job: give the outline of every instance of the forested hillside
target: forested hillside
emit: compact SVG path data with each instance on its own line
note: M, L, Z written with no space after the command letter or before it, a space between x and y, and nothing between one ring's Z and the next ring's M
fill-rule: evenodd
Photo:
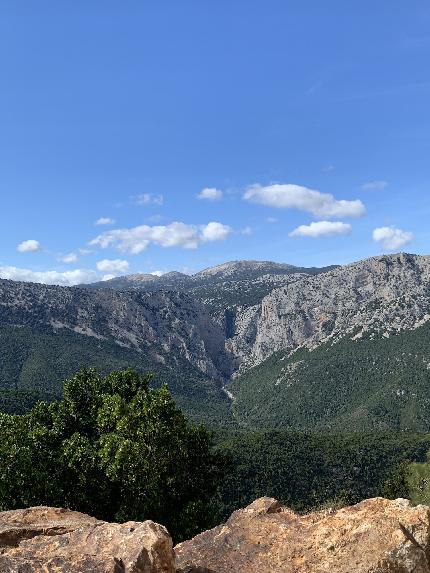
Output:
M232 409L236 420L243 428L287 428L305 430L355 431L386 430L430 431L430 325L426 324L414 330L405 331L385 337L370 332L358 339L345 338L336 343L328 342L311 351L303 347L290 355L283 352L276 353L266 361L230 383L228 387L234 396Z
M72 376L82 367L95 368L102 374L107 374L112 371L132 367L141 373L155 372L154 385L167 383L178 405L193 419L204 421L210 426L230 425L231 421L230 403L219 382L206 377L184 359L176 358L171 364L167 361L163 364L156 362L151 355L137 350L118 346L115 342L86 336L66 329L54 332L48 328L44 331L29 327L4 326L0 328L0 403L1 411L23 413L38 399L56 399L62 395L63 381Z
M430 257L400 254L373 258L340 267L310 270L271 262L239 261L208 269L191 277L175 272L162 277L135 276L118 278L89 288L69 288L0 280L0 390L0 403L5 411L25 411L39 396L58 397L61 393L61 382L82 367L94 367L104 373L117 368L134 367L140 372L155 372L157 380L166 381L180 407L191 416L216 428L232 426L251 430L280 428L303 431L336 431L403 430L419 432L430 430L430 343Z
M222 482L221 493L224 513L227 517L235 508L244 507L259 497L267 496L279 499L289 507L301 512L326 506L340 506L355 503L363 499L376 496L399 497L407 494L406 490L398 489L396 474L410 461L424 461L430 446L430 435L416 434L404 432L385 432L332 434L328 433L301 433L282 430L254 432L236 432L219 436L221 450L231 455L234 462L234 471ZM393 479L396 483L393 489Z

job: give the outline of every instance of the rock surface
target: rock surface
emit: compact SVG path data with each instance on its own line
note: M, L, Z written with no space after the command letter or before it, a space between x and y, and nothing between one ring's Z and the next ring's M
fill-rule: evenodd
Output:
M208 311L200 302L181 292L118 291L107 289L93 290L0 280L0 326L29 326L39 331L70 331L102 341L110 341L123 348L130 349L149 356L162 363L173 356L180 356L209 377L222 379L229 376L233 367L233 359L225 349L225 342L223 330L211 317Z
M398 573L430 573L430 508L422 506L411 507L408 501L400 499L393 501L380 498L371 499L337 511L328 510L301 516L282 506L274 499L262 498L244 509L234 512L225 525L219 526L177 546L178 573Z
M278 351L293 351L301 346L313 348L328 340L337 340L343 337L359 336L367 332L375 332L380 336L412 329L430 320L430 257L402 253L371 258L343 266L309 269L261 261L236 261L217 266L191 276L164 275L156 280L138 280L139 276L129 279L123 277L96 284L92 288L140 289L154 291L166 289L184 291L210 311L211 318L222 327L228 357L235 359L231 363L232 374L236 375L260 363Z
M129 522L121 524L103 522L84 514L63 509L44 507L29 508L29 509L0 512L0 573L175 573L175 561L171 539L165 528L151 521L140 522Z
M189 276L179 273L169 273L160 277L141 275L121 277L80 288L60 287L0 280L0 325L30 326L58 331L65 329L101 340L113 340L117 345L152 355L161 361L178 354L208 377L224 380L262 362L277 351L293 351L303 345L314 348L325 341L357 336L372 330L381 336L412 329L430 320L430 257L403 254L375 257L344 266L309 269L269 262L239 261L224 264Z
M229 343L229 349L241 364L241 371L261 362L279 350L293 350L302 345L313 349L326 340L336 340L346 337L359 337L368 332L374 332L381 336L413 329L430 320L429 308L430 300L430 257L403 254L376 257L339 267L316 276L294 275L285 284L274 289L257 304L237 313L234 328L234 335Z

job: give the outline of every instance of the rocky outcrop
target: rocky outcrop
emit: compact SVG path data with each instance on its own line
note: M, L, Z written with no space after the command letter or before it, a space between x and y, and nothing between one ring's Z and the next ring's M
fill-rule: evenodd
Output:
M102 289L110 286L121 289L154 290L168 289L185 292L209 310L211 318L223 329L226 349L235 359L232 365L236 375L265 360L277 351L292 351L303 345L313 348L328 340L334 340L347 336L359 336L370 331L380 336L412 329L430 319L430 257L402 253L371 258L344 266L309 269L261 261L235 261L211 268L191 276L165 276L147 281L131 280L120 278L95 285Z
M244 509L234 512L227 523L178 545L175 549L178 563L178 573L393 573L430 573L430 508L422 506L411 507L407 500L400 499L393 501L377 498L364 501L354 506L338 510L328 510L301 516L284 507L274 499L262 498Z
M369 332L384 336L415 328L430 319L430 257L405 254L397 254L372 258L345 266L321 269L308 269L267 262L238 261L205 270L192 276L174 273L159 277L136 275L114 279L83 288L59 287L0 280L0 326L23 326L56 332L68 330L101 340L106 340L149 357L157 364L174 362L174 368L184 359L208 377L224 381L262 362L278 351L291 352L301 346L314 348L326 341L336 341L344 337L359 337Z
M346 336L359 337L368 332L374 332L376 336L384 336L415 328L430 319L430 257L405 254L398 254L373 258L337 268L315 276L295 275L297 280L290 280L264 297L260 303L236 313L235 336L229 342L229 348L242 364L241 371L260 363L277 351L283 350L292 351L302 345L313 348L330 339L334 341Z
M74 332L103 341L113 342L120 347L133 350L151 357L157 362L172 361L177 356L187 361L210 378L224 379L230 375L233 367L233 359L226 350L223 330L211 317L208 309L185 293L175 292L116 291L108 289L93 290L0 280L0 326L28 326L36 330L53 332L65 330Z
M56 508L37 507L28 509L8 511L0 513L0 572L5 573L175 573L175 561L171 539L165 528L151 521L140 522L128 522L123 524L107 523L77 512Z
M63 509L42 507L0 512L0 573L328 573L430 573L430 508L426 506L412 507L407 500L368 499L354 506L336 510L330 509L302 516L293 512L272 498L261 498L244 509L234 512L227 522L176 546L174 552L170 537L165 528L150 521L119 524L104 522L80 513Z

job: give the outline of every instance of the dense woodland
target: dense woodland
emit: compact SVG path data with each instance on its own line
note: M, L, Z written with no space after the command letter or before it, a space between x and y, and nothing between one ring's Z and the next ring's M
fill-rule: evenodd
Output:
M84 365L90 365L102 374L107 374L115 370L123 370L130 367L143 374L148 371L157 372L151 385L158 387L166 383L177 404L188 416L197 421L203 421L210 427L224 426L234 423L231 415L229 399L221 389L221 384L209 379L190 365L188 361L176 356L174 364L153 363L145 354L120 346L114 342L90 337L65 329L54 332L51 327L46 329L3 325L0 329L0 410L9 413L23 413L40 398L49 400L61 398L63 390L63 381L72 376Z
M221 508L216 501L217 489L230 467L231 461L227 453L212 447L210 434L203 426L190 423L176 405L165 385L158 389L150 388L150 376L140 376L132 369L101 376L93 370L83 370L65 383L63 399L51 402L39 402L25 415L0 414L0 510L41 505L72 508L111 521L144 520L150 518L167 526L173 537L179 541L215 524Z
M348 337L335 342L330 341L313 350L299 349L290 356L282 352L278 352L231 383L229 387L235 397L233 408L235 419L239 426L247 429L284 428L306 431L342 432L349 431L365 432L387 430L425 432L430 430L430 396L428 390L430 382L430 349L429 345L430 327L428 323L418 328L387 336L370 332L355 341Z
M225 519L233 511L262 496L273 496L300 513L328 506L343 506L372 496L409 497L418 502L430 502L430 466L426 458L430 445L430 435L401 431L363 433L301 432L282 429L258 431L230 428L210 432L203 426L190 421L178 408L166 386L155 385L150 376L142 376L131 370L113 372L105 377L94 370L83 370L66 382L62 399L41 402L37 393L17 394L18 413L0 413L0 510L40 504L70 507L108 520L153 519L166 525L176 540L184 539ZM13 389L2 394L4 409L13 409Z

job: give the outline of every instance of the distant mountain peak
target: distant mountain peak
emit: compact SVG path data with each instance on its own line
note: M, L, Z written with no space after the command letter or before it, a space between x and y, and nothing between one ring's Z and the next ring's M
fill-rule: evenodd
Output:
M249 260L234 260L211 267L205 269L195 274L194 276L213 276L219 274L231 274L240 271L261 271L274 272L281 270L285 271L286 270L290 271L296 268L295 266L289 264L279 263L271 261Z

